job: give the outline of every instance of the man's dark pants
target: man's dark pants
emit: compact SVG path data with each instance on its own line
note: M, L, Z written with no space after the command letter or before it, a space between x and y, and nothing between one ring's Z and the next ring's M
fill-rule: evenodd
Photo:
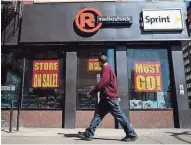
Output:
M101 99L99 103L96 108L93 119L92 120L89 128L86 129L86 134L87 132L88 136L92 138L94 135L96 129L103 119L108 113L111 113L114 118L120 123L124 130L127 136L134 137L137 135L130 125L128 119L124 113L121 109L120 106L120 102L119 98L115 98L117 99Z

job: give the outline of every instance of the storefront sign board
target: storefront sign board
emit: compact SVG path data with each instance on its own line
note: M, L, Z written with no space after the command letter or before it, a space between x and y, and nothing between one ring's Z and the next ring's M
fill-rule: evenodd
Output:
M183 22L181 9L144 9L142 12L143 26L143 30L146 31L155 31L168 30L166 31L173 30L182 30L184 29L184 25Z
M135 90L137 92L161 92L163 90L162 85L161 65L160 63L161 62L134 62L134 72Z
M59 86L59 61L57 60L34 60L33 63L33 69L32 86L34 88L58 88Z

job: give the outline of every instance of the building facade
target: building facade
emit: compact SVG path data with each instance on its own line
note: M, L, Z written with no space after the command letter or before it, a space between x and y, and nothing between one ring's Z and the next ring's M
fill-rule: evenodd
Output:
M7 121L9 116L10 102L15 99L14 124L17 120L17 107L20 112L20 126L29 127L53 127L76 128L84 128L88 126L93 116L94 110L96 105L99 101L99 94L89 99L85 94L100 80L100 68L98 64L98 56L103 53L108 56L109 63L113 68L117 76L121 101L121 108L129 117L132 125L137 128L190 128L190 113L189 109L186 85L181 41L190 39L185 24L187 10L184 2L91 2L81 3L67 3L25 4L22 9L22 14L18 31L18 35L14 35L9 41L2 46L2 68L4 81L2 81L2 115ZM111 115L107 115L99 127L112 128L119 128L118 124Z
M184 63L185 67L186 83L188 94L189 106L191 109L191 41L187 42L184 46L183 49Z
M185 68L186 82L188 94L189 104L190 109L191 107L191 41L186 41L182 43L183 49L182 48L183 52L184 62ZM188 18L187 22L188 32L191 40L191 2L187 2Z

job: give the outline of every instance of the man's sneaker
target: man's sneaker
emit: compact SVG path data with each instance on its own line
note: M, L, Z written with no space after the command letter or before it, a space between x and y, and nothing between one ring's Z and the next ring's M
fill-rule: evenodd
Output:
M80 137L84 137L86 132L78 132L78 134Z
M138 139L138 136L133 137L127 136L121 140L127 142L136 141L134 140Z
M84 140L91 141L92 140L92 136L91 138L86 132L78 132L79 137L83 138Z

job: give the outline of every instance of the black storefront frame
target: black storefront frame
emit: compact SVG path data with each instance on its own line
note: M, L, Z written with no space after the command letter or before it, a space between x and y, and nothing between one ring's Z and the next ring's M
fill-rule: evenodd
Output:
M186 103L187 99L185 95L180 95L178 85L183 84L185 88L185 76L177 74L180 69L177 64L183 65L182 61L178 61L175 59L182 60L181 51L180 40L188 39L186 29L184 29L182 33L177 33L179 35L172 35L176 33L172 32L162 34L153 32L147 34L143 33L137 34L141 36L134 38L134 35L125 37L127 36L123 32L117 33L117 37L113 39L107 39L111 36L116 33L112 33L111 34L109 30L108 33L100 32L104 37L101 39L98 38L102 35L98 35L91 39L78 37L78 35L76 39L76 33L74 36L73 30L69 27L72 23L67 24L65 28L63 24L65 24L62 11L59 11L61 6L63 11L66 9L65 6L68 7L65 3L61 3L57 5L58 9L53 9L57 11L53 12L51 7L45 8L50 4L42 5L35 4L33 5L24 5L22 27L20 22L18 46L19 48L25 45L31 46L34 45L40 45L42 41L53 46L62 45L64 44L61 42L68 42L63 45L66 47L66 58L68 62L73 59L76 60L76 50L73 46L79 47L74 41L78 41L80 44L83 40L84 43L89 42L88 45L93 41L95 42L99 40L107 42L108 40L113 42L118 41L116 46L120 46L121 52L116 49L115 51L116 69L116 73L125 77L125 75L119 70L124 68L119 65L118 66L121 55L124 60L128 59L124 53L126 42L120 42L121 40L125 40L130 41L127 43L132 43L136 44L141 43L143 44L148 42L147 36L152 35L150 38L153 42L159 43L158 39L162 41L167 41L168 45L169 65L171 71L172 69L172 74L170 78L173 83L173 92L175 97L172 99L174 106L172 107L177 109L174 111L175 121L178 120L175 126L182 128L185 127L190 127L189 119L189 106L187 110L184 109L184 105L188 105ZM143 6L145 8L150 7L158 9L165 8L170 8L179 7L183 9L183 13L186 12L182 2L178 2L174 3L166 2L166 7L162 2L152 3L148 2L148 7L146 3L136 3L137 11L134 12L133 17L137 18L136 17L141 11ZM119 89L120 93L120 96L127 92L124 87ZM46 23L55 20L61 25L57 25L57 29L52 23ZM123 84L128 85L128 82L122 81L123 77L119 77L118 81ZM66 67L67 71L74 70L75 73L77 67ZM71 117L69 113L66 109L63 115ZM122 108L128 112L129 107L122 105ZM68 82L72 81L76 83L74 79L68 76ZM73 22L74 17L67 17L69 21ZM64 127L73 127L67 119L68 124ZM132 29L128 29L129 35L135 31ZM35 21L32 19L36 18L39 27L36 27ZM42 13L41 17L35 17L37 13ZM51 17L43 17L47 15L55 14L55 16ZM65 35L69 32L65 30L69 30L72 35ZM181 66L182 75L185 69ZM131 3L127 3L127 7L131 7ZM68 91L68 95L72 94L75 98L75 95ZM86 6L87 3L78 4ZM95 3L91 3L91 7L94 6ZM109 9L113 11L116 12L116 9ZM140 23L136 19L132 18L138 23ZM40 30L42 34L38 34ZM105 10L101 8L102 11L106 11ZM125 68L128 67L124 64ZM76 9L72 9L73 12ZM51 19L55 17L57 19ZM27 25L29 21L30 25ZM135 28L139 30L139 27ZM122 35L124 37L118 37ZM178 40L180 42L174 42ZM180 77L182 79L176 79ZM183 97L185 99L179 99ZM180 115L184 113L184 116ZM135 42L130 42L131 40ZM126 5L124 8L126 9ZM45 23L48 25L44 25ZM43 29L41 30L41 26ZM187 93L185 89L185 93ZM126 99L125 97L122 99ZM118 5L118 3L115 4ZM40 21L43 20L43 22ZM51 35L51 37L48 36Z
M119 71L126 65L126 69L127 68L126 64L121 65L121 62L119 66L120 59L121 60L126 63L128 62L124 60L128 59L126 54L127 46L134 46L135 44L138 46L145 46L148 44L154 46L163 46L163 48L167 48L168 53L169 65L169 69L171 74L170 77L171 84L172 89L171 91L172 95L170 96L174 96L176 97L172 97L172 105L174 117L174 127L177 128L188 128L190 127L189 116L190 111L188 105L188 110L181 110L181 107L184 107L188 102L186 103L187 99L186 99L186 95L183 96L185 99L178 99L179 96L180 98L179 90L176 85L180 82L184 85L185 80L180 80L175 81L175 79L180 77L174 72L180 71L180 66L177 65L177 59L179 60L179 64L183 63L182 53L181 48L180 42L157 42L153 43L149 42L138 42L126 43L123 42L114 44L110 45L106 44L108 45L100 44L103 45L107 50L108 46L112 46L113 49L114 47L115 57L115 67L116 73L118 77L118 82L122 85L120 86L119 84L119 92L121 99L125 102L129 102L129 98L127 97L123 97L125 92L126 93L128 94L123 86L128 85L128 78L126 82L124 76L128 77L124 73L120 76L121 72ZM73 90L75 90L74 92L70 91L67 92L67 85L65 85L65 96L62 98L65 100L65 104L62 111L63 112L62 127L67 128L75 128L76 106L76 104L74 105L73 109L71 109L71 105L67 105L69 101L71 103L72 100L76 103L76 92L76 88L72 87ZM77 51L82 47L87 46L87 48L92 45L87 44L83 44L83 46L79 46L78 44L72 44L66 47L64 44L65 48L65 49L62 50L64 51L66 56L66 67L65 65L66 73L68 69L68 75L66 74L66 78L65 84L66 84L71 81L72 81L76 84L76 77L75 77L71 77L71 69L74 73L73 76L77 73ZM129 117L129 112L130 110L128 105L126 104L122 104L122 109ZM26 46L22 46L15 48L15 52L19 47L19 49L23 49L25 51ZM21 107L21 110L41 110L39 109L22 109ZM177 53L178 51L178 56L174 57L173 58L173 53ZM73 65L71 67L71 60L75 60ZM70 64L71 68L67 66L67 60ZM180 116L180 112L184 112L184 116ZM118 124L115 124L115 127L118 128ZM181 78L185 78L184 73ZM30 47L36 47L31 45L30 45ZM183 73L184 72L184 68L182 68ZM161 110L159 109L152 109L155 110ZM185 88L185 94L187 93ZM22 61L24 58L24 52L23 57ZM55 45L53 47L57 46L59 45ZM77 85L72 85L72 86L76 86ZM70 96L71 97L66 97L66 96ZM68 81L67 83L67 79L68 77ZM181 103L183 104L185 105L181 105ZM48 48L52 48L52 45L51 47ZM164 110L166 109L161 109Z

